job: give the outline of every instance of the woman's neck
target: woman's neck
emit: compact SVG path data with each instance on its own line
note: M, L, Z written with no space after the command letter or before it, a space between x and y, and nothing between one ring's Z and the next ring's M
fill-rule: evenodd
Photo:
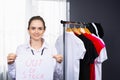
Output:
M35 49L36 50L40 49L42 47L43 41L42 39L40 40L35 41L37 40L32 40L31 38L30 43L31 47Z

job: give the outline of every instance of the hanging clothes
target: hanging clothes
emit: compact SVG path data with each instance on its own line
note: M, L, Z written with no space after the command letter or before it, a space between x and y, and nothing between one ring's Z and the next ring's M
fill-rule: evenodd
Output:
M79 59L79 66L76 66L80 68L81 69L76 68L77 76L80 78L74 77L73 78L74 73L70 74L69 75L70 71L69 72L68 74L67 72L67 80L102 80L102 63L109 58L107 56L106 46L103 40L102 39L104 35L104 32L102 27L100 23L88 23L84 25L83 23L79 22L73 22L67 21L63 21L64 24L73 24L74 26L74 28L69 28L68 31L73 32L71 31L75 32L71 34L75 34L77 38L78 37L80 41L82 41L86 51L85 50L84 57L80 58L76 58ZM69 69L65 70L67 71L71 69L69 67L74 68L72 67L71 66L76 64L73 64L74 60L73 59L73 57L66 57L67 59L67 60L71 58L73 60L71 60L68 62L67 63L67 69L68 67ZM65 46L69 46L69 47L72 46L73 48L69 48L71 49L70 52L74 53L74 45L75 46L77 46L72 44L74 43L67 43L70 41L66 40L68 41L66 42ZM75 27L76 24L78 26L82 28ZM81 54L79 54L75 53L76 56ZM71 54L67 56L73 55L72 56L74 55L73 54ZM72 61L72 64L70 65L69 62L71 63ZM67 51L64 53L69 52L70 51L68 51ZM78 73L78 69L79 71L79 76ZM71 39L72 39L72 35L71 38L68 39ZM70 37L68 36L67 36L67 38ZM61 49L57 50L59 51ZM63 43L59 44L60 45ZM81 49L80 46L79 48ZM66 49L69 50L68 48ZM87 28L87 32L86 30ZM61 47L57 47L59 48ZM65 37L66 39L66 36ZM77 61L78 63L78 60Z
M65 62L66 64L65 68L66 76L66 80L78 80L79 78L79 68L80 70L79 65L80 64L79 61L81 59L83 59L85 54L86 50L84 46L84 43L81 41L83 40L81 40L76 36L75 35L73 32L65 32L65 54L68 55L64 58L66 58L66 62ZM56 46L58 53L64 54L63 53L63 34L61 37L60 35L56 41Z
M94 63L95 67L95 80L102 80L102 63L106 60L108 59L107 54L106 46L104 46L104 47L101 51L98 57L95 61ZM104 31L100 23L95 23L91 22L93 23L88 23L88 27L86 28L90 28L89 29L93 34L92 35L97 38L105 45L104 41L102 39L104 35ZM91 78L91 80L92 80L92 79Z
M95 68L94 64L95 58L97 58L99 54L99 53L104 45L103 45L101 41L100 41L89 33L90 34L85 33L87 32L83 30L85 29L82 28L82 34L85 35L86 39L87 38L89 39L86 41L86 40L81 37L82 41L83 39L84 44L86 47L85 46L86 50L86 54L84 55L88 55L88 57L84 57L83 61L82 59L81 62L80 69L81 71L79 76L79 80L95 80ZM85 61L83 62L84 59L89 59L89 57L93 58L92 59L92 63L88 63L86 67L85 66ZM92 46L96 46L93 48L93 47L89 46L91 45L87 46L88 45L87 41L88 42L91 40L92 42L91 43L95 44ZM91 57L90 54L91 53L89 49L92 48L91 51L93 51L91 55ZM94 51L93 49L95 49L97 50ZM93 55L92 56L93 53L95 54ZM81 36L80 34L79 37ZM80 28L79 30L81 30ZM86 42L85 44L85 40ZM100 44L100 48L99 46ZM89 56L88 54L89 52ZM96 57L95 55L96 53ZM88 33L88 30L87 31Z
M80 61L80 67L79 80L90 80L90 64L94 63L95 58L98 57L97 51L96 50L92 42L88 39L82 34L77 36L84 42L84 43L86 50L86 52L83 60L82 58Z
M98 54L99 55L101 50L102 50L103 47L104 49L104 44L99 40L95 37L90 34L84 33L84 34L88 39L92 41L95 47ZM90 67L91 71L90 72L90 80L95 80L95 68L94 64L91 64Z

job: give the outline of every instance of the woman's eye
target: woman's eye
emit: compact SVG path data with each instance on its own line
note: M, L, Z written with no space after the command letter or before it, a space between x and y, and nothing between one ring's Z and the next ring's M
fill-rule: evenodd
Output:
M30 28L33 30L36 28L34 27Z
M43 30L45 28L41 27L40 26L39 30Z

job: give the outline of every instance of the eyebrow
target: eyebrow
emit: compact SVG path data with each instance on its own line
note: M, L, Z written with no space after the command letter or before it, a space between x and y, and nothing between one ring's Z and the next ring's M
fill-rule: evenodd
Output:
M43 27L36 27L39 28L45 28ZM32 27L37 28L34 26L29 26Z

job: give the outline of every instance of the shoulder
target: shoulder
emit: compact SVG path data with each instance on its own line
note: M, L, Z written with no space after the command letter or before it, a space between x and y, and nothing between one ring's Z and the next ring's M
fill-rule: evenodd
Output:
M29 48L29 47L28 43L25 43L18 45L16 51L19 52L17 51L22 51L28 48Z
M22 44L21 44L16 47L18 48L27 48L28 46L28 44L26 43Z

